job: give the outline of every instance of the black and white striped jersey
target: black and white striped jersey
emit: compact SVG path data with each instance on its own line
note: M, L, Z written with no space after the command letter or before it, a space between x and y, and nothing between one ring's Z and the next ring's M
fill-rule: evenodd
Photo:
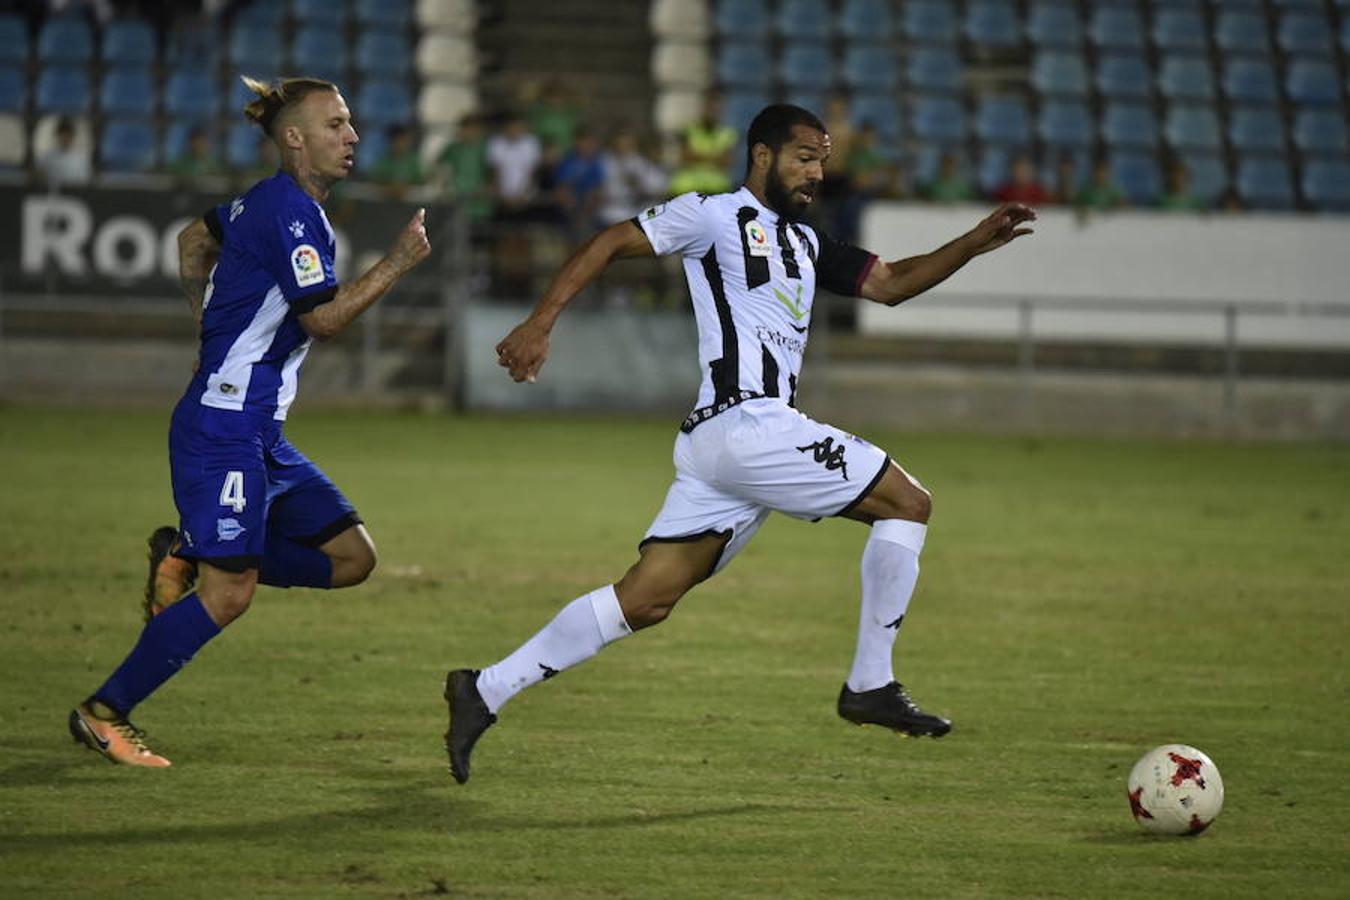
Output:
M793 404L807 338L817 284L843 296L856 296L876 259L875 255L823 235L805 223L787 221L759 202L747 187L731 193L710 195L688 193L646 210L633 219L647 236L657 255L682 255L699 334L699 359L703 376L695 409L683 424L684 431L747 399L769 397Z

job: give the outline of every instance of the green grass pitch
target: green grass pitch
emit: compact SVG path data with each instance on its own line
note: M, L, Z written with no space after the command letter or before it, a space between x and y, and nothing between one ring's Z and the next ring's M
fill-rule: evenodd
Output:
M134 716L175 766L166 772L114 768L68 740L65 713L118 663L137 635L145 535L173 516L164 449L167 414L0 409L0 895L8 897L534 897L1343 897L1350 880L1350 725L1346 679L1350 612L1350 449L1334 447L935 437L867 432L932 489L936 505L919 588L898 647L898 670L923 705L953 717L956 730L941 742L908 740L841 722L832 707L853 650L861 526L773 519L728 570L687 597L668 622L517 698L477 748L472 782L459 788L444 770L442 680L447 667L486 664L509 652L571 598L620 576L671 477L672 422L298 413L289 433L357 502L381 550L381 565L368 585L341 592L261 590L253 608ZM1172 740L1199 746L1219 764L1229 793L1223 816L1197 839L1145 836L1129 817L1123 779L1143 750Z

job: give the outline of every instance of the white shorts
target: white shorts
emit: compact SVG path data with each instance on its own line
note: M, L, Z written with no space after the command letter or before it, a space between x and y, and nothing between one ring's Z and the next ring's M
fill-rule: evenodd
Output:
M675 442L674 461L677 473L663 506L641 543L688 541L715 534L730 534L730 538L713 571L721 570L748 542L772 510L810 521L846 513L869 494L891 463L883 450L836 427L814 421L777 399L749 400L697 425L690 433L680 433Z

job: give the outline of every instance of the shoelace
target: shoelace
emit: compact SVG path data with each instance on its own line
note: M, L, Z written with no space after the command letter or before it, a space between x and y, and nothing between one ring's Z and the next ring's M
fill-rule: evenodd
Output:
M119 720L112 723L112 727L141 753L151 753L144 741L145 732L126 720Z

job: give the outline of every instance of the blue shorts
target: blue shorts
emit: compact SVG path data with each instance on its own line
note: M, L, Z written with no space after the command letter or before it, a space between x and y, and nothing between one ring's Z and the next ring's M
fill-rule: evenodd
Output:
M244 413L209 408L185 398L173 412L169 438L171 478L184 543L174 554L235 572L259 567L267 540L281 538L315 548L362 521L354 508L327 476L284 437L281 421L256 419Z

